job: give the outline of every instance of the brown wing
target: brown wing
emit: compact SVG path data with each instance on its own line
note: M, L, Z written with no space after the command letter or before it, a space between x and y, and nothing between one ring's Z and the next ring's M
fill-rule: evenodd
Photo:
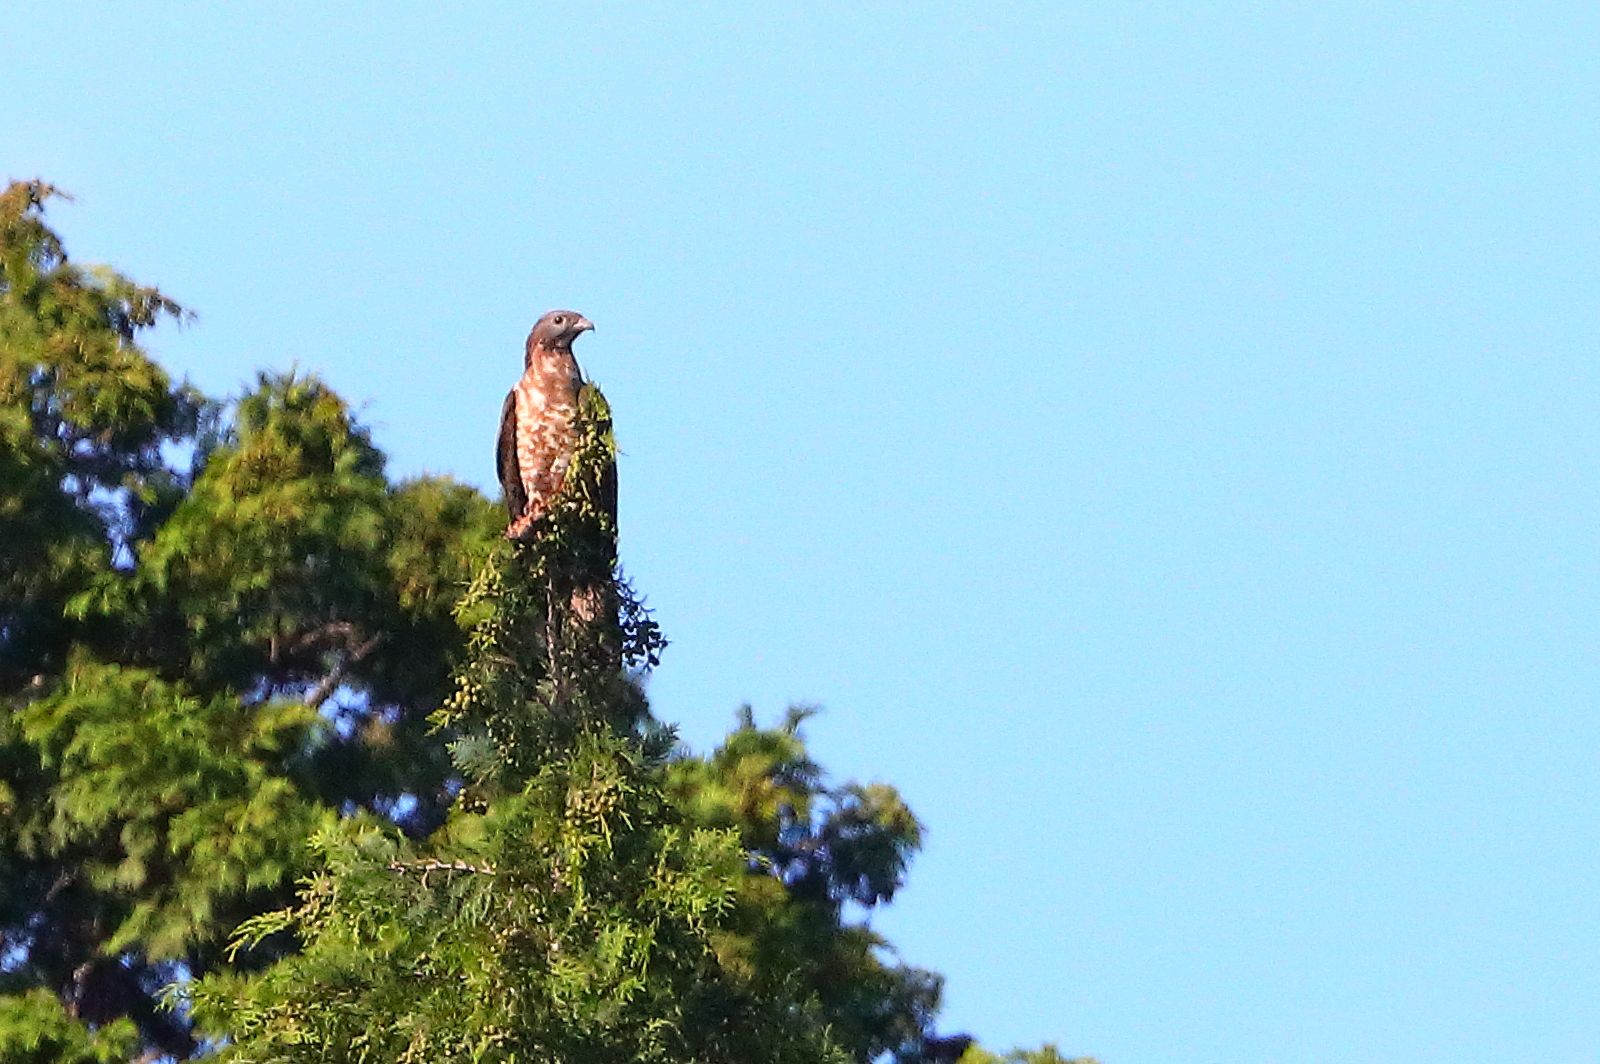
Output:
M507 394L503 407L497 443L497 461L499 477L510 520L514 522L525 512L528 502L522 482L518 460L515 389Z

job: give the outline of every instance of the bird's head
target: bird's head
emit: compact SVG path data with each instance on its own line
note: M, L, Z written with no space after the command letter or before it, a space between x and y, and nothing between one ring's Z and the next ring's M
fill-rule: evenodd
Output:
M572 342L580 334L594 329L593 323L578 313L567 310L552 310L541 317L533 328L528 340L528 348L540 347L553 351L570 351Z

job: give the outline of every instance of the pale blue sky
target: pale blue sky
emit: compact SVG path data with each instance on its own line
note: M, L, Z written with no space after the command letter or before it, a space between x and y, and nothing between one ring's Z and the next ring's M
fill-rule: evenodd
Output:
M623 445L624 556L674 642L652 688L658 711L704 749L747 698L771 718L791 699L827 707L810 732L830 768L899 784L930 829L906 893L877 923L913 960L949 975L946 1022L998 1046L1050 1039L1113 1064L1596 1059L1600 1054L1600 547L1600 276L1600 9L1591 4L851 5L759 12L755 5L267 4L14 3L4 19L0 176L46 176L80 197L52 214L80 258L111 262L194 306L199 323L152 339L158 355L211 391L235 390L257 366L314 368L361 405L399 474L439 470L491 488L494 423L532 320L561 304L598 322L579 355L614 401Z

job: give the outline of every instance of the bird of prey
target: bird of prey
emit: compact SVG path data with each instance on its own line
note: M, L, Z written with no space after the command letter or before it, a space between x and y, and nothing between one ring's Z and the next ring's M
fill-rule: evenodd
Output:
M504 401L497 446L498 471L510 520L505 537L514 540L525 540L562 488L577 443L579 398L585 383L571 348L575 338L595 327L586 317L568 310L552 310L538 320L526 341L524 373Z

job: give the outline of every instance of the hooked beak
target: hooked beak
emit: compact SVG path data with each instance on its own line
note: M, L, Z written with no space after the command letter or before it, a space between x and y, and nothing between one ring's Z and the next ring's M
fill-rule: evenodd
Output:
M575 335L587 331L594 331L595 327L593 323L585 317L579 316L576 325Z

